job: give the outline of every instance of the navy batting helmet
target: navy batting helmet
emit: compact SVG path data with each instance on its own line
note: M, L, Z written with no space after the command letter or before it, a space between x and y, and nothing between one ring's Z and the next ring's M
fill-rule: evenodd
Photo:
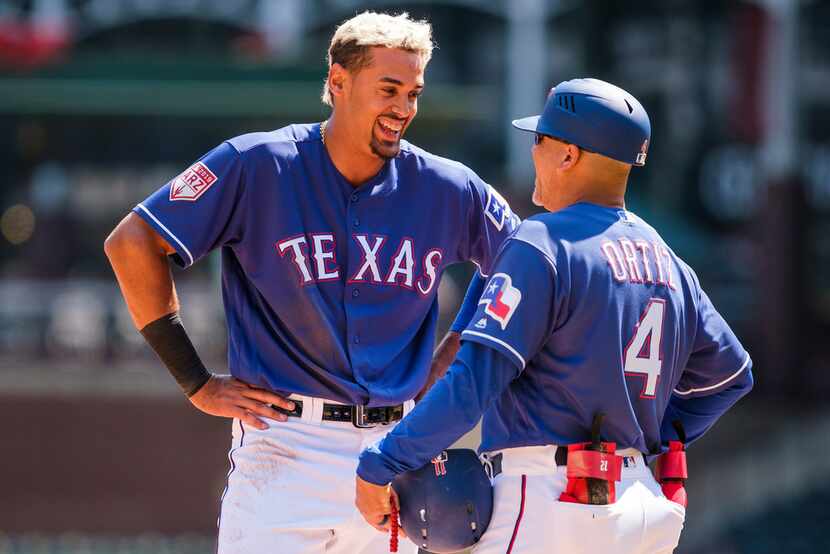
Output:
M616 86L597 79L588 78L565 81L551 89L542 114L513 121L515 128L551 136L625 163L640 166L645 164L651 131L649 116L641 105L631 94Z
M493 507L493 495L491 483L479 459L473 450L466 449L448 449L430 463L419 469L401 474L393 481L392 486L398 496L400 505L399 514L401 525L409 538L420 547L437 554L454 553L469 547L478 542L489 524Z

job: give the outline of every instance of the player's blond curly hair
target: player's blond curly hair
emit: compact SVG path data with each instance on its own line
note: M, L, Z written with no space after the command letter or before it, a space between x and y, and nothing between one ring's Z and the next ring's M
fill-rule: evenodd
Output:
M339 64L349 71L354 72L370 65L372 61L368 49L378 46L401 49L419 54L425 66L431 58L433 47L431 23L424 21L414 21L406 12L396 15L365 11L339 25L332 38L328 52L328 69L335 63ZM334 106L326 78L321 98L324 104Z

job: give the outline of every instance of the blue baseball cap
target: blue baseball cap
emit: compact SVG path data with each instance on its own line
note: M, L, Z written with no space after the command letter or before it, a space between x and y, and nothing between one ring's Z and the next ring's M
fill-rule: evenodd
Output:
M639 166L645 165L650 140L651 128L648 114L636 98L621 88L601 80L590 78L563 81L551 89L542 114L512 121L517 129L551 136L624 163Z

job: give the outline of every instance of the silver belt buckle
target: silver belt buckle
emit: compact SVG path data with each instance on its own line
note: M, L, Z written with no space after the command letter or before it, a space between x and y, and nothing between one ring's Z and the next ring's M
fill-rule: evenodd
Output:
M355 427L360 428L373 428L378 424L372 423L367 424L366 421L365 406L361 405L354 405L352 412L352 422Z

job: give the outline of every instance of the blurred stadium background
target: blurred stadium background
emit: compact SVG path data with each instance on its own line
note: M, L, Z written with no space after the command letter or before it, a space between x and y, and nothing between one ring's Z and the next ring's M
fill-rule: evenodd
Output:
M559 0L472 0L359 2L350 0L0 0L0 349L0 553L206 553L213 550L214 527L227 464L229 422L204 416L192 409L133 329L101 247L106 234L134 204L226 137L322 119L327 115L318 99L325 70L324 55L335 24L365 8L405 11L433 21L438 48L427 72L427 90L408 138L432 151L467 163L504 193L523 217L531 214L532 173L527 136L509 131L509 119L538 111L551 84L575 76L596 76L624 86L641 100L652 116L653 142L647 167L633 171L628 206L651 221L697 270L705 287L754 355L757 389L690 451L690 509L679 553L830 552L830 489L826 478L830 460L830 144L830 3L824 1L650 0L631 2ZM224 368L224 327L214 262L176 273L186 322L203 356L217 369ZM457 266L440 289L444 326L448 325L472 269Z

